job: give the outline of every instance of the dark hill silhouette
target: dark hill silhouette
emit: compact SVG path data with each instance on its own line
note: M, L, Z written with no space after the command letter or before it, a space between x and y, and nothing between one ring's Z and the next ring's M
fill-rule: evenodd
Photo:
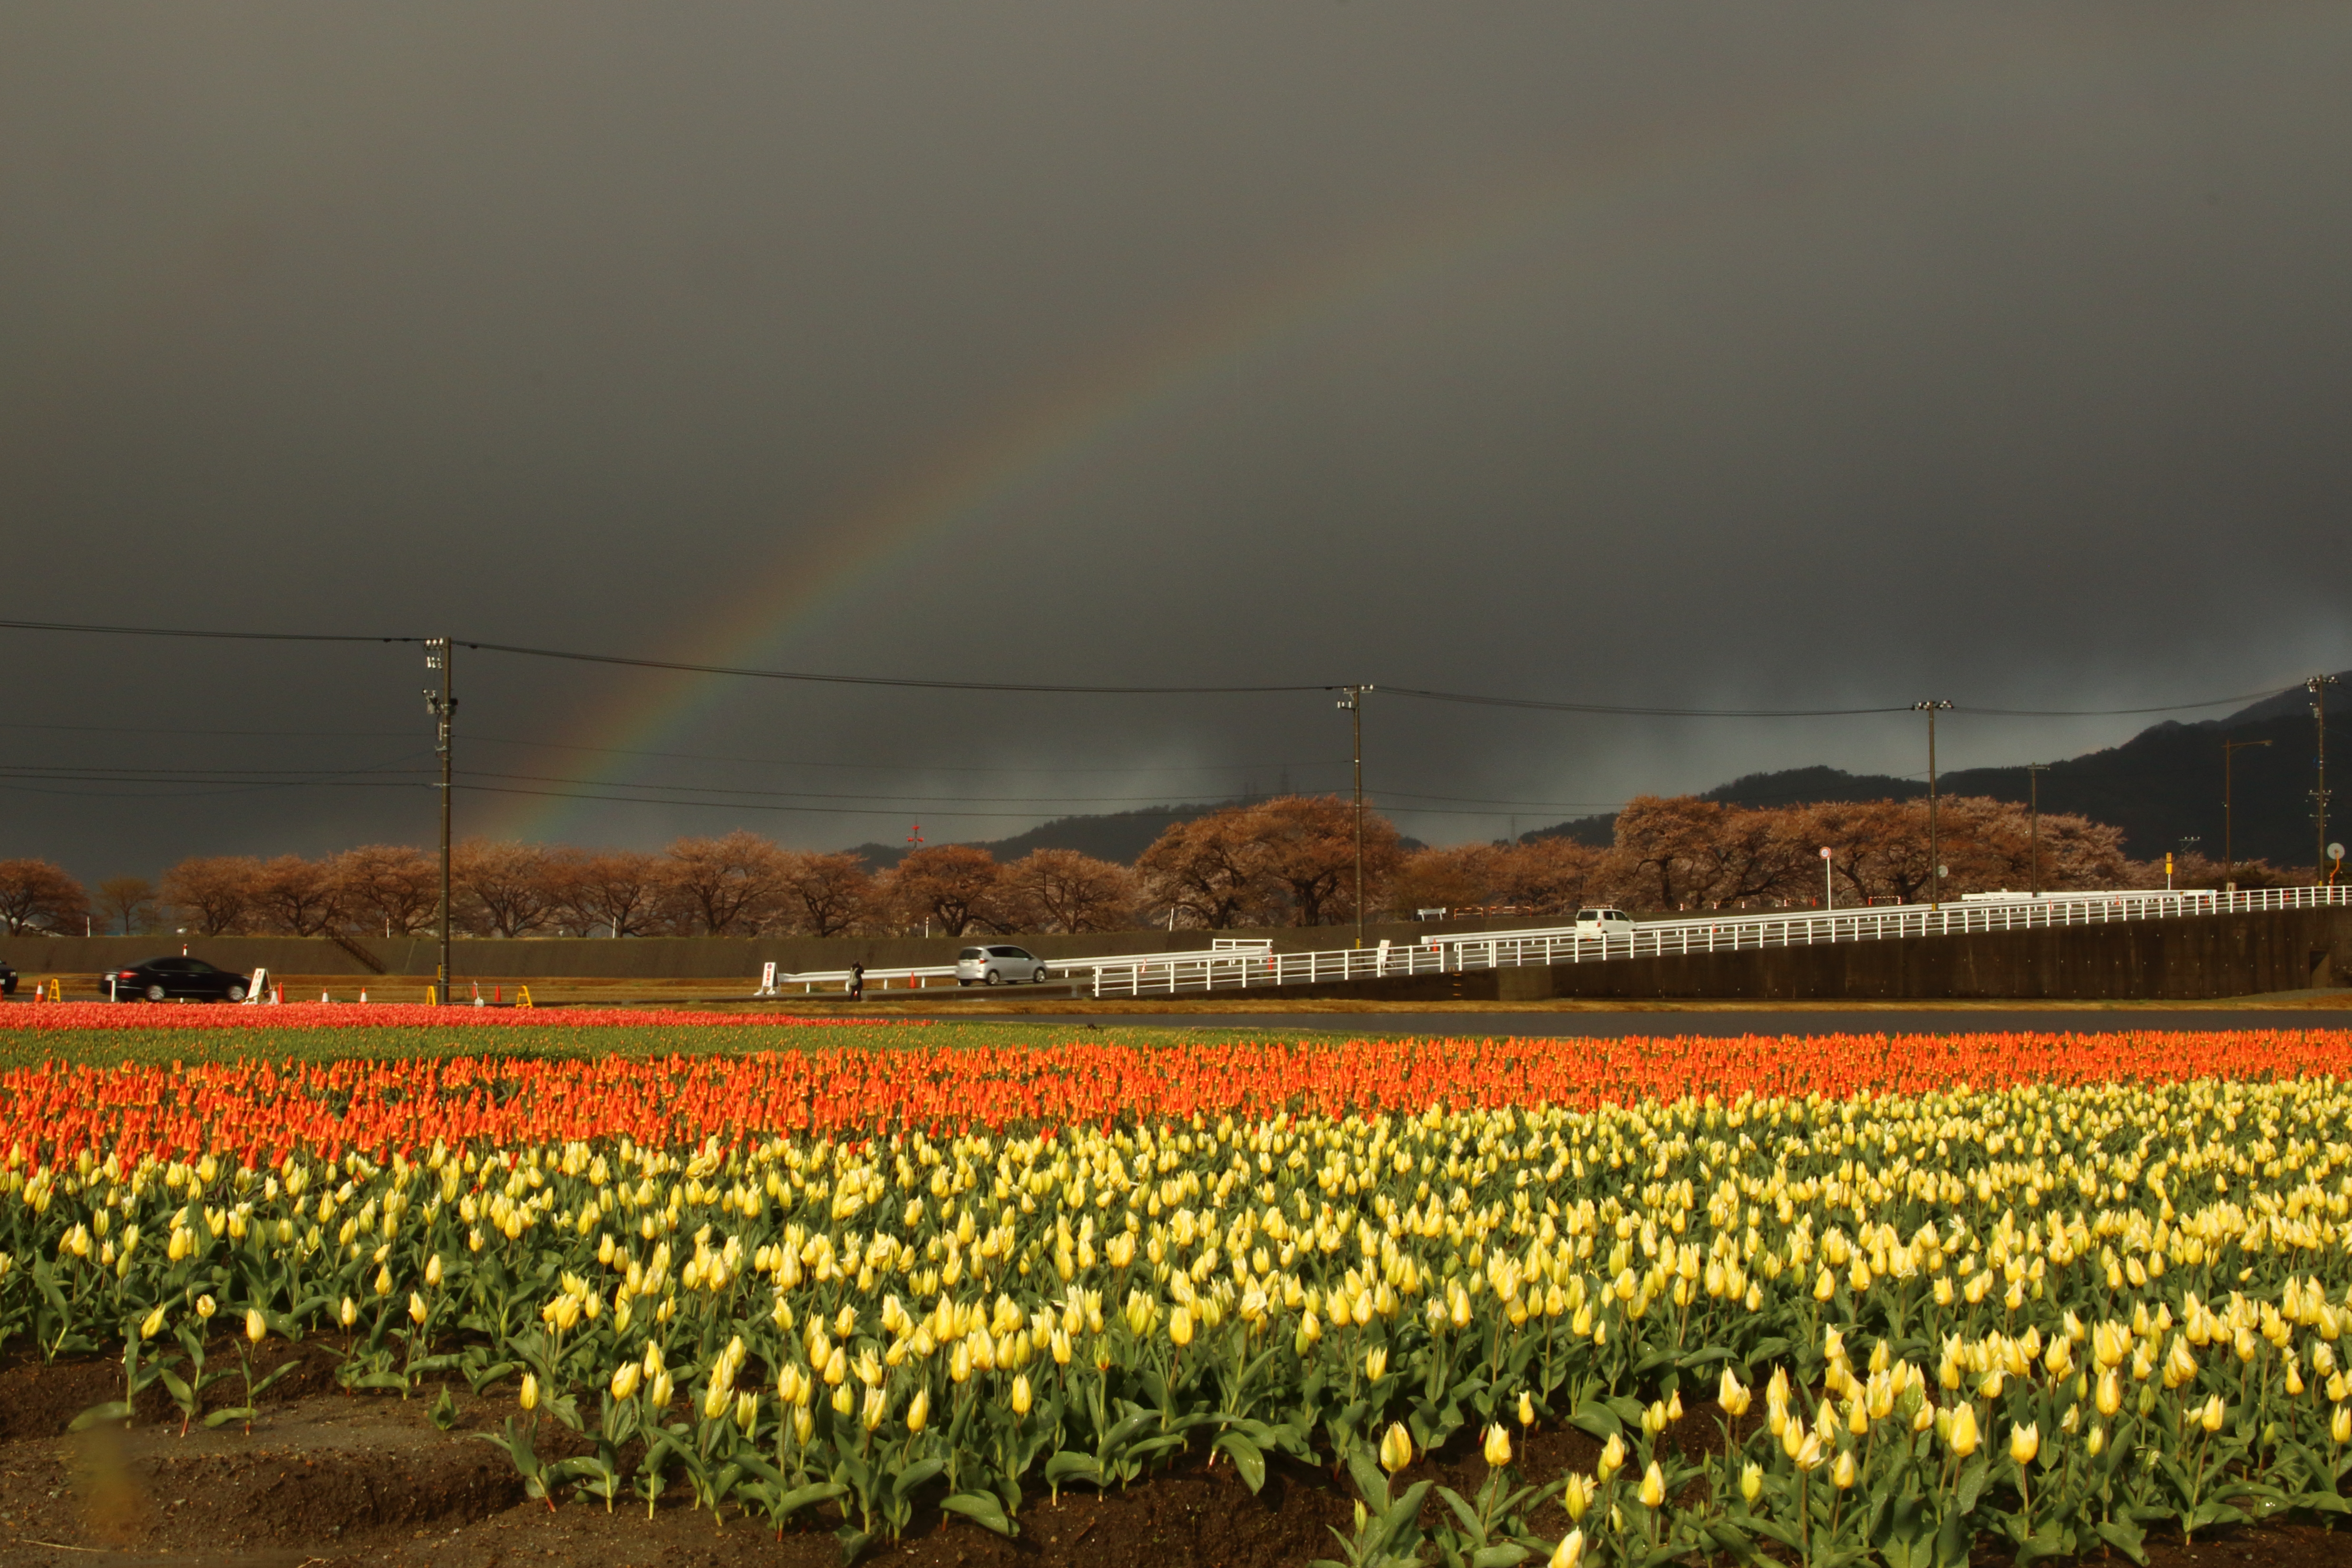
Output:
M2191 722L2160 721L2116 746L2052 763L2041 775L2039 797L2044 810L2077 813L2123 829L2131 854L2153 858L2193 837L2200 852L2219 859L2222 852L2223 742L2270 742L2234 753L2234 851L2239 859L2264 858L2284 868L2311 866L2317 851L2312 813L2315 729L2305 690L2295 687L2220 719ZM1925 779L1858 773L1820 766L1749 774L1706 792L1702 798L1748 806L1909 798L1926 794ZM2352 831L2352 672L2346 673L2326 728L2329 750L2337 759L2344 784L2336 786L2329 837L2341 840ZM1943 793L2023 802L2030 798L2025 767L1958 769L1939 775ZM1525 835L1527 838L1558 836L1604 846L1612 840L1614 816L1579 818Z

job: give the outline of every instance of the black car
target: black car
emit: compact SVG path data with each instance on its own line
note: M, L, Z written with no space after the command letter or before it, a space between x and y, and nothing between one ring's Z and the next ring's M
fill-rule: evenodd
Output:
M101 983L115 1000L161 1002L171 999L243 1002L247 994L246 976L223 971L199 959L182 956L160 958L101 976Z
M16 992L19 982L18 972L5 959L0 959L0 997L11 996Z

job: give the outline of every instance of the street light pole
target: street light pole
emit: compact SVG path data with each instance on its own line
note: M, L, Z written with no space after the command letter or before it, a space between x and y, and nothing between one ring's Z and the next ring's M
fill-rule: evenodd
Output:
M2224 850L2225 881L2234 878L2232 779L2233 758L2235 750L2255 747L2270 747L2273 742L2268 739L2247 741L2225 741Z
M2050 764L2026 764L2029 776L2030 816L2030 894L2039 897L2038 812L2038 773L2049 770Z
M2328 840L2326 824L2328 795L2325 776L2326 743L2324 694L2326 689L2337 683L2336 676L2316 675L2305 680L2305 689L2311 695L2311 708L2316 729L2316 783L2312 794L2315 807L2316 851L2315 863L2316 873L2324 879L2327 870L2326 845Z
M1340 688L1345 694L1335 706L1350 713L1352 739L1355 947L1364 946L1363 820L1361 748L1361 697L1374 688L1369 685Z
M1928 804L1929 857L1928 871L1931 887L1931 907L1940 910L1943 876L1939 858L1936 745L1936 721L1938 711L1950 710L1953 705L1948 700L1924 700L1912 705L1915 711L1924 711L1927 717L1929 799Z
M451 891L452 756L453 718L457 703L454 694L451 638L426 639L426 668L440 672L439 690L425 689L427 710L436 721L436 746L440 766L440 856L437 929L439 952L435 996L436 1004L446 1005L451 1002Z

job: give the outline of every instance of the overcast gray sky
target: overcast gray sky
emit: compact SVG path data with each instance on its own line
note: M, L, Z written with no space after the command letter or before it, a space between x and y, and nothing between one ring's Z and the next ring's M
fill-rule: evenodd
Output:
M1877 706L1936 695L1982 707L2110 709L2235 695L2347 663L2342 513L2352 467L2352 10L2332 5L1321 4L115 5L0 4L0 613L52 621L414 634L826 671L1078 683L1387 683L1559 700L1763 708ZM1046 699L711 681L477 654L459 669L472 782L561 796L754 790L714 807L467 792L460 829L628 845L749 825L798 845L996 837L1065 812L1345 782L1346 724L1327 696ZM432 831L417 651L119 640L0 632L0 848L106 876L200 852L307 853ZM1803 762L1909 773L1924 766L1916 720L1617 721L1374 697L1367 704L1368 780L1410 833L1452 842ZM1947 765L2011 763L2112 743L2149 721L1962 718L1943 729Z

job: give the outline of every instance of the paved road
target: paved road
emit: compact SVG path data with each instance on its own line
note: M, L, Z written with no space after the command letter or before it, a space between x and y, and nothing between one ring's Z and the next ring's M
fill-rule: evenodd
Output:
M1337 1033L1355 1037L1410 1036L1589 1037L1816 1034L1946 1034L2011 1031L2089 1033L2326 1028L2352 1026L2347 1014L2294 1009L2004 1010L1911 1008L1807 1012L1789 1010L1380 1014L1166 1015L1026 1016L987 1019L1064 1028L1145 1026L1258 1031L1276 1036Z

